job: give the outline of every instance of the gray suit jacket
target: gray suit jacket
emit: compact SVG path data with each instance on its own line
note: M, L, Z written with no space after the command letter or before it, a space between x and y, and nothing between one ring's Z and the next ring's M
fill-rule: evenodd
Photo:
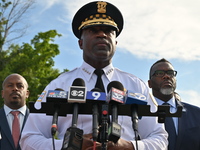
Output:
M2 107L0 110L0 131L2 139L1 137L0 142L0 150L21 150L20 145L19 147L19 143L18 146L17 148L15 148L14 143L12 136L7 120L4 109ZM24 125L29 114L29 109L27 109L26 112L22 128L23 130Z

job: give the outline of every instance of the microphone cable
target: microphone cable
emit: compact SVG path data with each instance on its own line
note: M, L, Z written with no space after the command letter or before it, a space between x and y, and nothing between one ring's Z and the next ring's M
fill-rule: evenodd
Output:
M52 136L52 140L53 150L55 150L55 140L53 134Z
M96 150L96 141L93 141L93 150Z
M51 129L52 141L53 150L55 150L55 138L57 130L58 115L58 112L60 108L60 104L54 104L54 110L55 108L53 116ZM59 91L64 91L64 90L60 88L57 88L54 90Z
M134 131L135 135L136 148L136 150L138 150L138 132L136 131Z
M131 108L132 114L132 126L134 131L135 137L136 146L136 150L138 150L138 140L140 140L140 137L138 133L138 113L137 115L138 106L136 104L132 104Z

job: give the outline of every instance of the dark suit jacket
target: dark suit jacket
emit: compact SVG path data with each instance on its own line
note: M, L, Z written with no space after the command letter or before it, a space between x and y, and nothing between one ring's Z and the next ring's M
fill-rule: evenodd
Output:
M7 120L4 109L2 107L0 110L0 129L1 137L2 137L0 141L0 150L21 150L20 145L19 147L19 143L18 146L17 148L15 148L14 143L12 136ZM24 125L29 114L29 109L27 109L26 112L22 128L23 130Z
M185 103L178 101L177 100L177 104L183 106L182 116L179 118L178 119L178 133L176 145L176 149L174 150L200 150L200 108L196 106Z

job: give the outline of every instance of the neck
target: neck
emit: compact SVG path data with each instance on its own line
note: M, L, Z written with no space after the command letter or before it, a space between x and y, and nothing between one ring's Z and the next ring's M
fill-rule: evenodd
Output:
M109 65L111 63L103 62L102 62L98 61L100 62L95 62L91 63L87 62L89 64L93 67L97 69L101 69Z
M109 63L110 65L112 61L110 60L105 61L99 60L92 60L86 59L88 60L84 59L84 61L93 67L97 69L101 69L109 65Z

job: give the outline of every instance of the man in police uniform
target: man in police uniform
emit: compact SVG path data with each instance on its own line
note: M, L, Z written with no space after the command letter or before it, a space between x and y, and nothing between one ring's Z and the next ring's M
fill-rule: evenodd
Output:
M146 84L134 75L124 72L114 67L112 63L112 58L115 52L117 43L116 38L121 32L123 28L123 18L121 12L113 5L107 2L97 1L86 4L81 8L80 8L73 18L72 25L73 32L78 39L79 46L83 53L83 64L79 67L73 70L64 73L50 83L45 89L45 91L61 88L68 91L68 89L76 78L80 78L84 80L88 91L94 89L97 78L96 70L101 70L102 74L101 78L103 81L103 86L106 87L112 81L120 81L126 89L145 95L147 98L148 105L151 105L151 110L156 112L156 107L150 98L148 88ZM110 141L108 142L107 149L112 150L132 150L137 149L137 145L139 150L164 150L167 146L167 134L164 128L163 124L159 124L156 117L143 117L138 123L138 130L141 139L136 143L133 129L132 128L132 124L131 117L127 116L118 116L118 123L122 126L121 132L121 136L117 143ZM21 146L23 150L48 150L52 148L51 141L51 136L50 129L52 120L52 116L47 116L44 114L31 114L27 122L21 138ZM77 127L83 130L84 132L82 149L92 149L93 145L92 136L92 115L79 115L78 120ZM65 117L59 117L58 126L58 138L61 139L55 141L56 148L60 150L62 146L63 138L66 131L71 125L72 116L69 114ZM39 100L35 105L37 108L41 108L41 103ZM97 143L97 148L101 148L101 143ZM46 97L43 97L42 102L46 102Z

